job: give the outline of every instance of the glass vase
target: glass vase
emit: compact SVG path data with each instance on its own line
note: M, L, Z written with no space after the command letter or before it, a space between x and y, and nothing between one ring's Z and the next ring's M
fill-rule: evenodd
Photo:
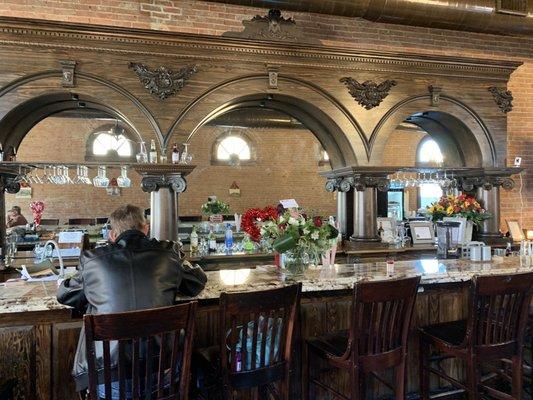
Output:
M290 250L283 253L283 263L286 274L291 277L298 277L303 276L309 267L311 260L309 254L305 251L298 249L293 249L295 250Z

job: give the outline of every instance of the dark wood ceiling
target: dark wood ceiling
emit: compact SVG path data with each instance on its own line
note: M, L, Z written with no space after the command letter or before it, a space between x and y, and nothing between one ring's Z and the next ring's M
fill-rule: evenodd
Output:
M487 0L423 1L401 0L285 0L207 0L215 2L302 12L318 13L351 17L360 17L371 21L388 23L487 33L520 36L533 36L533 0L519 0L505 1Z

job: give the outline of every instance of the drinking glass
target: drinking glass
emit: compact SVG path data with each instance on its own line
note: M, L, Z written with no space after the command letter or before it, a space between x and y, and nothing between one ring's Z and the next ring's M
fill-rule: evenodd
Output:
M121 174L117 179L117 183L118 187L130 187L131 185L131 180L128 178L127 173L127 166L121 166Z

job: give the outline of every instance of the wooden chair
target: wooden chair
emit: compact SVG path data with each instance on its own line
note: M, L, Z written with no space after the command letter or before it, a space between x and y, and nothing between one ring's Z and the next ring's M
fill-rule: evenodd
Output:
M533 282L533 272L510 275L482 276L474 278L471 287L469 312L467 320L443 323L420 328L420 387L422 399L429 399L429 372L433 373L450 383L454 387L467 393L469 399L479 399L482 393L497 399L520 399L522 394L522 351ZM463 360L466 364L466 385L445 374L439 363L443 360L453 357ZM487 385L487 378L502 377L512 381L512 393L509 395ZM430 346L434 346L442 355L430 357ZM493 367L490 363L504 359L503 368ZM490 374L481 378L481 366L489 369ZM431 362L438 362L437 368L432 367Z
M121 400L126 399L127 387L131 386L131 396L135 399L155 399L159 400L174 399L187 400L190 377L190 363L192 351L192 343L197 303L191 302L185 304L161 308L113 314L85 315L84 320L89 377L89 400L98 400L98 385L103 384L105 388L105 400L111 400L112 382L117 383ZM97 347L103 361L97 364L96 353Z
M397 399L405 399L405 379L408 335L420 277L378 282L365 282L357 283L354 288L350 319L350 330L331 334L320 337L307 339L307 357L302 366L303 377L302 381L304 398L313 400L317 397L315 391L317 385L335 398L356 400L365 398L366 388L366 378L373 376L393 390ZM349 374L349 395L344 394L313 376L315 364L319 360L328 364L321 372L337 369L347 370ZM395 369L395 384L388 383L381 374L391 368Z
M245 293L223 293L220 298L219 325L219 347L199 350L199 355L212 366L218 363L218 372L222 386L222 398L233 399L234 391L240 389L257 388L259 397L268 399L269 394L277 399L289 399L289 390L293 337L300 297L301 284L278 289ZM279 381L279 389L273 384ZM209 394L207 398L212 399L214 394Z

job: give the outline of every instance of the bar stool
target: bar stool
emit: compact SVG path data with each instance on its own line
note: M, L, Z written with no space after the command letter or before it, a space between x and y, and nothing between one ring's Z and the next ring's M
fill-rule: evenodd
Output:
M393 390L397 399L405 399L405 378L408 335L420 277L378 282L363 282L355 284L353 295L349 330L307 340L307 363L303 362L303 376L302 380L304 399L316 399L315 387L317 386L325 390L335 398L356 400L365 398L366 389L365 380L369 375L373 376ZM349 374L349 397L313 376L315 359L328 363L326 368L321 370L321 372L337 369L347 370ZM391 368L395 368L395 385L390 384L380 374Z
M498 399L522 399L522 360L523 344L533 283L533 272L518 274L474 277L471 285L469 311L467 320L447 322L428 326L419 329L420 351L420 387L422 400L429 399L429 372L433 373L452 384L453 387L466 391L469 399L479 399L480 392ZM446 374L439 364L433 369L431 362L439 362L454 357L461 359L466 363L466 385ZM506 378L512 382L512 394L508 395L484 383L496 376ZM510 366L511 377L506 366L502 369L490 366L490 362L505 360ZM481 366L488 367L492 374L481 378ZM442 355L430 357L430 346L434 346Z
M270 395L277 399L289 400L290 378L294 329L300 298L301 284L276 289L246 293L222 293L220 298L219 319L219 345L196 351L205 370L214 367L222 385L222 395L224 399L233 399L235 390L257 388L260 399L268 399ZM211 400L216 394L208 393L206 397ZM279 388L275 387L275 382L279 382Z
M178 398L182 400L188 399L192 345L197 303L191 302L185 304L161 308L113 314L85 315L84 322L89 378L89 388L88 399L99 400L98 386L103 385L105 389L105 399L110 400L113 392L118 392L121 400L129 398L139 399L140 397L160 400ZM97 361L96 348L103 363Z

